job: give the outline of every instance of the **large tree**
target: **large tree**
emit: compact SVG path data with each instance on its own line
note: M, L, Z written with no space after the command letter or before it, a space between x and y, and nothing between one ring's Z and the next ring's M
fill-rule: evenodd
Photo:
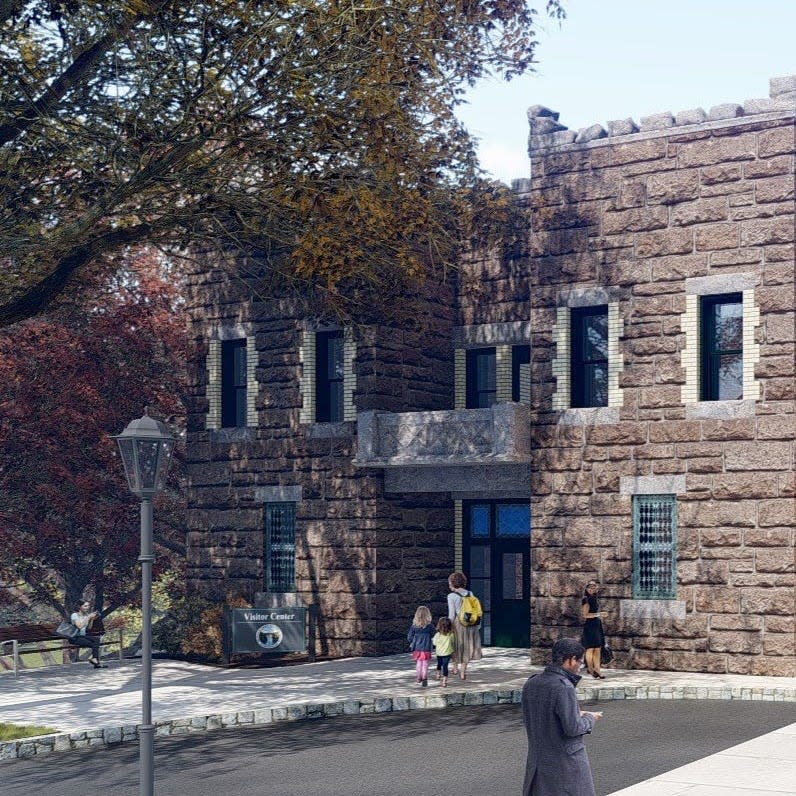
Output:
M175 281L160 259L147 252L121 258L113 278L94 284L81 302L52 315L24 321L0 332L0 581L24 582L37 601L65 613L85 594L91 594L107 613L140 591L137 561L140 539L137 502L128 491L112 434L117 434L149 404L151 414L165 418L177 432L184 426L181 398L186 339L180 314L175 312L181 298ZM178 563L183 550L182 509L177 487L181 468L178 455L170 489L160 499L155 526L159 569Z
M330 297L351 295L351 286L397 284L455 263L457 248L488 215L507 211L506 190L480 181L472 142L453 113L467 86L489 73L509 78L531 68L535 44L535 11L523 0L203 0L0 0L0 327L38 315L82 281L87 268L108 267L114 252L143 240L177 250L246 251L252 271L318 286ZM561 16L558 0L548 1L547 12Z

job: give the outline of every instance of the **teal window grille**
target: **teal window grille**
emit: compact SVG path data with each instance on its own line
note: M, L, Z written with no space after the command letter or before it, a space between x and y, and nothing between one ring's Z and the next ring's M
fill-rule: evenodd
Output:
M278 593L295 592L295 504L288 502L266 504L265 509L265 591Z
M635 495L633 501L633 597L639 599L674 599L676 595L676 495Z

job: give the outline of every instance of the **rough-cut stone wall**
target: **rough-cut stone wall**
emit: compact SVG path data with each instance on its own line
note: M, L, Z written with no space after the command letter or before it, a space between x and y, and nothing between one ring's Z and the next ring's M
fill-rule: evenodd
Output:
M405 649L405 631L418 603L428 603L436 614L443 611L447 577L453 566L453 503L443 495L384 495L382 470L359 470L351 463L356 451L356 423L300 424L301 397L299 348L306 322L301 308L286 300L254 301L218 271L200 269L191 280L189 309L196 345L191 361L188 407L188 577L191 590L217 600L236 593L252 600L263 588L264 503L276 499L296 500L296 589L305 603L320 606L316 651L329 655L384 654ZM451 349L453 303L446 287L413 298L416 307L412 324L356 327L357 409L374 408L396 411L449 408L452 404L453 368ZM208 339L217 328L242 328L255 336L257 353L256 428L205 430Z
M504 324L528 320L530 282L527 249L527 234L525 229L516 229L517 240L513 242L509 238L503 247L474 253L464 258L460 264L457 294L458 312L457 326L468 326L490 324ZM519 194L516 198L517 206L517 224L524 215L526 225L530 220L526 198Z
M772 81L772 101L727 113L726 109L649 121L641 133L636 125L611 123L612 136L590 129L570 134L547 109L532 108L531 180L519 185L533 209L531 292L533 415L532 645L534 659L543 660L547 646L561 634L577 635L582 587L590 577L601 581L605 626L619 666L764 674L796 674L794 622L795 443L794 386L794 177L796 78ZM712 277L739 293L751 283L760 321L749 315L758 349L751 365L760 399L734 402L684 403L682 353L687 343L684 322L688 294L706 293L695 280ZM617 412L553 411L555 347L553 333L558 308L569 304L574 290L602 289L617 303L624 326L619 342L624 365L618 377L624 401ZM685 609L680 618L642 618L631 599L631 495L639 477L677 495L677 606Z

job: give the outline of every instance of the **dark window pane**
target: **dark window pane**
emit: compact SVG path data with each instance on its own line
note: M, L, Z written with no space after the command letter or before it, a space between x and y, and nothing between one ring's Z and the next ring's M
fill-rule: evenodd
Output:
M469 530L471 536L480 537L488 537L490 534L490 513L489 506L479 505L475 505L470 508L470 523Z
M608 328L607 311L603 313L585 316L583 329L584 339L584 361L607 360L608 352L607 332Z
M221 421L224 428L246 426L247 356L246 339L237 340L223 341L221 347Z
M523 600L523 553L503 553L501 562L502 566L502 594L503 600Z
M327 338L328 345L327 356L327 376L330 381L335 380L342 380L344 373L344 357L343 338L342 333L339 332Z
M484 348L467 350L466 367L466 408L486 408L496 403L496 353L494 348Z
M245 341L235 341L241 343L233 347L233 371L234 385L237 387L246 387L247 352L245 345Z
M714 304L714 321L716 333L716 342L715 346L717 350L724 350L741 349L743 340L742 311L742 303Z
M719 357L718 382L718 387L717 400L737 400L742 398L743 390L743 366L741 354L724 354Z
M700 341L700 400L740 400L743 396L743 369L742 362L743 340L743 307L741 294L730 294L718 296L709 296L701 298Z
M335 331L316 334L316 421L321 422L339 422L343 420L344 410L343 394L344 362L344 356L343 333L341 329Z
M498 504L496 511L496 523L497 527L496 531L498 536L525 536L530 537L530 506L526 504L506 504L502 505Z
M470 550L470 575L471 585L474 591L473 579L490 579L490 557L491 547L484 545L473 545Z
M608 388L607 377L608 369L607 306L571 309L571 406L576 407L586 407L607 406L608 398Z

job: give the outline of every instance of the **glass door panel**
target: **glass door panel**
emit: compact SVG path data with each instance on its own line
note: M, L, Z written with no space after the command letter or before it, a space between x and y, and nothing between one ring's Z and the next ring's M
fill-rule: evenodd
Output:
M482 602L484 617L482 624L482 640L484 644L507 647L528 647L530 641L530 505L524 501L474 501L464 503L464 559L470 587Z
M482 640L484 644L491 644L491 594L492 588L491 565L491 546L478 544L470 547L470 554L469 587L481 602L484 614L482 620Z

